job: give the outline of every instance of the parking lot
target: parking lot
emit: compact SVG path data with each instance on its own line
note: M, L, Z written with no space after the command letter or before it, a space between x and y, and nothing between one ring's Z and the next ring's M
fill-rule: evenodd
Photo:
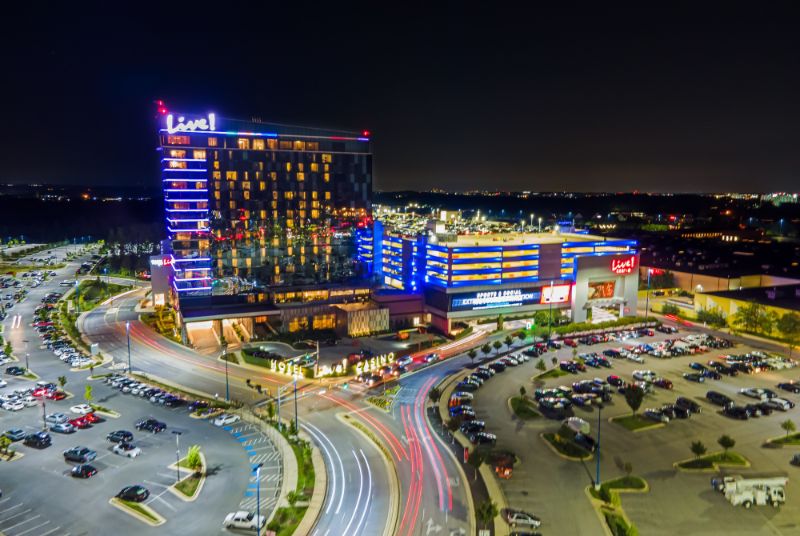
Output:
M632 383L634 370L648 369L673 383L673 389L654 388L644 399L640 412L674 402L678 396L687 397L701 405L702 413L686 419L673 419L662 427L635 432L609 422L608 418L631 413L623 396L614 392L602 411L601 481L623 475L614 459L632 463L634 473L646 479L652 488L648 494L630 494L623 497L625 511L643 534L721 534L792 534L800 520L800 488L790 479L797 469L788 464L793 450L762 448L765 439L783 435L780 423L788 418L798 421L797 407L744 421L724 416L720 407L707 402L704 394L711 389L727 395L738 405L758 402L739 393L744 387L769 388L790 401L800 401L800 396L777 388L778 383L788 380L800 380L800 368L706 379L703 383L689 381L682 376L694 371L688 366L690 362L706 363L725 354L742 354L755 349L742 345L729 349L712 349L707 353L668 358L643 357L643 363L621 358L611 358L612 368L592 368L534 384L529 378L540 372L536 369L537 358L497 374L475 393L473 404L477 418L486 421L486 431L497 436L496 448L513 450L519 459L511 479L500 481L510 506L533 513L543 519L542 532L562 534L603 534L600 522L584 496L583 488L592 483L595 473L595 460L583 463L565 460L556 456L538 435L558 430L560 421L543 418L523 422L512 416L507 403L510 397L518 395L522 385L531 396L535 388L550 388L596 377L618 376ZM673 463L693 456L689 448L692 441L702 440L710 452L721 450L716 441L724 433L736 439L734 450L750 460L753 467L732 472L784 473L790 476L787 504L779 509L759 508L748 511L733 507L709 487L710 474L679 473L672 467ZM597 352L638 343L652 343L686 336L689 332L682 330L676 335L659 333L636 340L578 346L578 353ZM566 413L583 418L591 424L591 436L597 437L598 405L588 404L584 407L575 405ZM546 359L571 360L573 355L572 347L544 353ZM683 528L677 520L686 520Z
M244 507L254 507L254 478L251 472L253 460L264 458L272 468L272 459L280 460L271 443L257 432L244 437L204 420L190 418L188 405L172 406L150 402L147 398L123 393L100 380L86 381L90 371L73 370L41 342L31 324L35 321L34 309L46 294L60 289L59 281L73 274L81 259L58 271L58 276L31 291L29 295L4 322L4 336L11 341L20 360L8 365L25 366L24 353L29 353L29 367L45 381L56 383L62 374L67 381L63 389L74 396L61 400L44 399L17 411L0 410L0 433L17 427L28 433L40 431L43 426L43 415L61 412L71 419L80 416L69 411L72 406L84 403L84 387L92 385L94 403L119 412L120 416L68 434L50 433L53 445L39 450L17 441L11 447L25 456L12 462L0 462L0 532L6 536L121 533L126 534L154 531L202 534L218 531L226 514ZM176 479L176 473L167 467L176 461L176 436L173 431L180 432L180 456L185 456L189 445L199 445L208 463L208 478L196 501L187 503L167 489ZM109 500L125 486L140 484L149 489L148 505L167 519L163 528L153 528L108 504ZM85 480L69 476L75 462L66 462L62 452L77 446L84 446L97 452L97 458L90 463L98 469L98 474ZM105 438L110 432L121 429L133 432L134 442L142 451L140 456L130 459L112 452L113 444ZM263 470L261 474L262 514L266 514L280 484L280 471ZM1 378L9 384L0 389L0 394L9 395L16 390L34 387L34 380L3 374ZM166 430L156 434L136 431L134 422L146 417L152 417L167 424ZM96 374L107 371L95 368Z

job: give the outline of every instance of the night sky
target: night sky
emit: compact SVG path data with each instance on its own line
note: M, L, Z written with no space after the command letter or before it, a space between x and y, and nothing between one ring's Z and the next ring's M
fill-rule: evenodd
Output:
M470 9L459 3L391 3L395 10L377 12L371 3L326 2L321 10L311 2L281 2L283 6L233 7L236 3L219 1L209 10L201 2L174 14L163 7L120 13L58 12L40 7L27 16L6 14L0 42L2 59L3 135L0 150L0 181L158 186L153 99L165 99L170 109L309 125L372 130L376 189L445 189L661 191L798 191L800 157L800 54L798 20L789 3L667 2L620 8L618 3L571 4L568 10L539 7L531 11L485 7Z

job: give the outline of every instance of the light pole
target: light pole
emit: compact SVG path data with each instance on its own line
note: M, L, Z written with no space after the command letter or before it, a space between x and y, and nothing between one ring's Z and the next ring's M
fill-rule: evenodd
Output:
M549 307L548 330L548 342L551 338L552 324L552 313L553 291L554 283L551 279L550 286L550 292Z
M595 489L598 490L600 489L600 450L601 428L601 413L603 406L601 403L598 407L598 430L596 448L596 470Z
M257 535L261 533L260 528L261 528L260 509L260 471L263 466L263 463L259 463L255 469L256 479L257 501L256 531Z
M76 311L80 313L79 293L79 282L76 278L75 284L76 304Z
M131 362L131 356L130 333L130 322L126 320L126 333L127 341L128 363L128 373L132 373Z
M46 415L46 401L44 397L41 398L42 404L42 418L43 426L42 430L45 431L47 430Z
M222 353L222 357L224 361L225 365L225 370L226 392L226 401L230 401L229 392L229 381L228 370L227 349L227 345L223 342Z
M529 216L530 220L529 226L532 230L533 226L533 221L534 215L532 212Z
M171 432L175 435L176 441L176 483L180 481L180 466L179 468L180 459L179 438L182 434L182 432L174 430Z
M539 217L538 220L538 232L541 233L541 229L542 217Z
M649 313L649 294L650 290L651 278L652 268L648 268L647 271L647 279L646 298L645 317L646 319Z
M297 401L297 373L294 376L294 402L295 424L295 435L299 434L298 414Z

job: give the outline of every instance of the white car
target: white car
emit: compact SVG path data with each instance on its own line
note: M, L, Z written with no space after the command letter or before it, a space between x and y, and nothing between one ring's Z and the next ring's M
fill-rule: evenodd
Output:
M506 515L506 519L509 524L513 526L519 525L528 526L534 528L538 528L541 524L541 520L533 515L519 511L508 511Z
M8 385L7 381L0 379L0 388L3 388L7 386ZM5 363L0 363L0 364L4 364Z
M2 409L10 411L18 411L23 409L26 405L21 401L17 400L15 401L10 401L2 403Z
M626 359L639 363L644 363L644 360L640 355L631 353L628 353L625 355Z
M768 396L766 392L762 389L758 388L741 388L740 393L746 396L760 400L764 401L768 400Z
M112 450L115 454L131 458L134 458L141 454L141 450L137 445L136 447L133 443L122 442L115 444Z
M27 396L23 399L20 401L27 407L33 407L38 405L38 403L37 399L32 396L28 395L30 396Z
M85 415L94 411L88 404L80 404L71 407L70 410L71 412L76 414Z
M260 516L256 519L255 513L244 511L239 511L237 512L229 513L226 517L223 524L224 528L249 529L261 529L266 523L266 516Z
M637 380L644 381L652 381L656 378L656 373L651 370L635 370L633 373L633 378Z
M240 417L236 415L230 414L222 414L216 418L212 423L216 426L222 426L235 423L239 421Z

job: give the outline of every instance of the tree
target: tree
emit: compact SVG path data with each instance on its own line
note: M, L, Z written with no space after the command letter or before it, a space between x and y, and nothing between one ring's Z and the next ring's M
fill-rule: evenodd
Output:
M669 303L666 303L662 305L662 313L665 315L677 315L681 312L680 311L677 306Z
M93 390L91 385L87 384L85 387L85 390L84 397L87 403L91 403L93 399Z
M474 480L477 480L478 471L481 465L485 462L486 458L485 452L482 450L477 448L473 448L469 453L467 462L474 470Z
M477 357L477 353L475 349L473 348L472 350L471 348L467 354L470 359L472 363L474 363L474 359Z
M287 493L287 502L289 503L290 507L294 508L295 504L299 500L300 496L297 492L293 491L291 491Z
M492 344L493 348L498 352L503 345L500 340L495 340Z
M697 312L697 320L715 328L719 328L725 326L727 322L720 308L713 308L711 309L702 309Z
M786 432L786 434L787 438L789 434L795 432L796 430L796 426L794 422L790 419L788 419L780 423L781 428Z
M441 397L442 394L440 389L435 387L428 392L428 397L433 404L438 403L438 402Z
M644 396L644 391L639 387L635 385L626 386L624 394L626 402L631 409L633 414L635 415L637 410L639 409L642 403Z
M269 401L266 408L267 414L269 421L273 421L275 416L275 405L273 401Z
M504 340L504 345L505 343L506 347L510 349L511 345L513 344L513 340L511 336L509 335L507 335Z
M524 386L520 386L519 390L520 396L524 398L526 395L526 389Z
M497 320L497 331L503 330L504 322L504 318L502 314L499 314Z
M767 335L771 335L775 328L779 318L776 312L769 310L760 316L758 324L760 330Z
M12 443L10 439L4 435L0 437L0 453L1 453L6 456L9 454L9 448L11 444Z
M735 447L736 442L733 438L726 434L721 435L717 441L719 445L723 448L724 452L727 453L728 449Z
M476 515L477 519L485 529L499 513L496 503L493 502L487 499L479 504L476 508Z
M58 383L62 390L63 390L66 384L67 384L67 380L66 376L62 375L57 378Z
M191 469L195 470L199 469L202 465L202 460L200 456L200 445L191 445L188 450L185 462L187 467Z
M690 449L697 459L702 456L707 452L706 446L700 441L696 441L691 443Z
M758 328L762 323L760 319L766 312L765 306L755 303L749 303L738 308L733 317L733 323L742 327L744 331L753 332L758 332Z
M482 354L483 353L488 356L491 352L492 351L491 346L487 343L481 347Z
M521 343L525 343L524 342L527 337L527 336L524 330L520 330L520 331L516 333L516 337L520 340Z
M633 468L632 463L630 462L625 462L623 466L623 469L626 475L626 476L630 476L632 474Z
M792 350L800 344L800 315L793 313L787 313L781 316L776 323L776 327L781 334L789 349L789 354L791 357Z
M541 359L537 361L536 368L541 371L545 371L546 370L546 366L543 359Z

